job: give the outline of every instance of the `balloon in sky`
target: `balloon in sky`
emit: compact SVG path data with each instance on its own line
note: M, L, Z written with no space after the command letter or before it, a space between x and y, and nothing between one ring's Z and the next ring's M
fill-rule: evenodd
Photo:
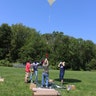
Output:
M48 0L49 5L52 6L55 1L56 0Z

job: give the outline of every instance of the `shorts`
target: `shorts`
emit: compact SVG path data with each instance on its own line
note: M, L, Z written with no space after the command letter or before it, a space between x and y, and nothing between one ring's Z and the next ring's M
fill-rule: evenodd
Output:
M25 74L25 78L28 78L30 76L30 72L26 72Z

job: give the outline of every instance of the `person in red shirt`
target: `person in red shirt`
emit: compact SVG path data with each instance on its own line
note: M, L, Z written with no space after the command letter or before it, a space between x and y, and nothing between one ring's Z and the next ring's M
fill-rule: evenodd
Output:
M28 79L30 75L31 64L30 61L28 61L26 62L25 71L25 83L29 82L28 81Z

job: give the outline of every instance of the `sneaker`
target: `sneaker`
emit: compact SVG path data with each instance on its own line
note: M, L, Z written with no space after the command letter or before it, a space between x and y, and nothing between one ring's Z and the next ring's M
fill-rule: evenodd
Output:
M45 87L48 88L48 86Z
M45 86L41 85L41 89L42 88Z

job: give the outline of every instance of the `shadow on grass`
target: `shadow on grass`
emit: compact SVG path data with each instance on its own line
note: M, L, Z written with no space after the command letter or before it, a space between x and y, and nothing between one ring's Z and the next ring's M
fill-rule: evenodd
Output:
M65 78L64 81L65 84L72 83L78 83L83 81L76 79ZM57 79L54 79L54 81L59 81L60 83L60 79L59 78L55 78Z

